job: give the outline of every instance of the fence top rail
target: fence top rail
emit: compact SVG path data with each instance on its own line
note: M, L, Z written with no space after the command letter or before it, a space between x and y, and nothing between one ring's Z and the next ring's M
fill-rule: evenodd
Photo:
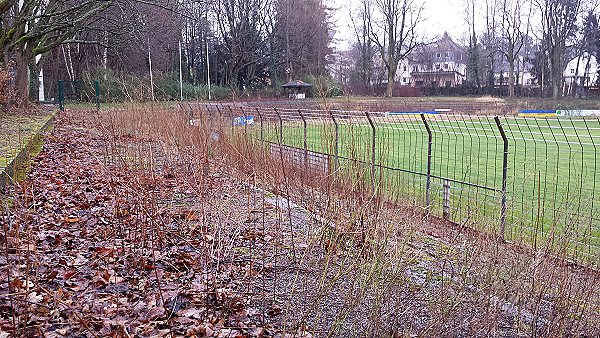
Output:
M596 146L596 140L600 140L600 124L596 126L596 122L600 123L600 118L578 117L527 118L511 116L499 117L513 140L517 140L552 143ZM280 119L287 122L329 122L336 118L336 123L347 125L354 123L366 124L368 121L367 112L357 111L306 109L286 109L255 107L238 107L244 115L258 113L263 118ZM474 137L495 137L496 129L494 117L489 115L449 114L423 114L434 131L440 133L462 135ZM385 112L369 112L368 114L376 128L406 130L421 130L420 126L416 127L422 123L420 117L421 113L391 115ZM219 107L222 114L238 116L231 105L226 106L212 103L205 105ZM569 138L577 138L577 140L569 140Z
M400 118L423 114L427 117L433 119L442 118L455 118L492 120L497 116L505 120L532 121L548 120L553 121L596 121L600 122L600 117L596 116L556 116L550 117L546 116L542 117L522 117L514 115L494 115L472 114L462 114L439 111L416 110L416 111L393 112L391 111L367 111L371 116L374 117ZM228 113L230 108L243 111L248 114L255 112L272 112L276 111L282 114L301 114L319 116L328 116L332 115L343 116L365 116L366 110L317 109L307 108L286 108L238 105L232 104L227 105L220 103L205 103L204 106L211 107L219 107Z

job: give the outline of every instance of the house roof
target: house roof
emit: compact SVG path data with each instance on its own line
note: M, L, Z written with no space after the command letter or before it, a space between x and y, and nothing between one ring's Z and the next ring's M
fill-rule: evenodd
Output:
M419 63L429 63L455 61L458 60L462 61L459 56L462 54L466 54L466 49L453 41L446 31L443 36L438 40L434 42L421 46L414 51L411 55L412 62ZM438 57L438 53L443 53L442 58ZM449 53L447 57L445 53Z
M457 74L463 76L461 75L464 75L457 71L433 71L429 72L413 72L412 71L411 76L426 76L431 77L445 75L452 75Z
M306 83L300 80L292 80L282 85L283 88L306 88L311 87L314 85L307 83Z

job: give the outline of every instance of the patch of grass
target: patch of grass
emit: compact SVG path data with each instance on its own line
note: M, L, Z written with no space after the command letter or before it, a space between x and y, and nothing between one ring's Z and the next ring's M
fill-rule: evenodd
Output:
M39 131L54 113L47 110L32 110L30 111L8 112L0 112L0 168L5 168L19 152Z
M527 242L537 246L554 239L554 235L572 233L572 247L593 258L600 250L600 179L597 148L600 140L600 119L528 119L509 117L500 119L509 142L507 170L507 238ZM428 121L433 132L431 176L431 211L437 215L443 215L444 185L449 186L450 219L457 223L472 226L486 225L486 231L496 234L499 226L503 168L503 140L493 118L431 117ZM418 118L395 119L391 118L375 118L375 159L377 166L375 176L379 180L383 195L413 201L418 205L425 205L428 136L423 122ZM341 174L350 177L360 170L365 174L363 179L370 180L372 154L372 130L366 118L352 118L351 120L338 122L338 150ZM309 121L306 131L306 147L310 151L334 155L335 124L325 121ZM304 128L302 122L286 121L283 126L283 144L304 150ZM263 133L266 140L274 143L278 142L279 133L277 124L265 123ZM254 126L254 132L261 126Z
M33 163L33 158L35 158L43 149L44 142L44 138L40 136L41 137L34 138L33 142L29 143L28 151L29 155L27 159L24 161L16 168L13 179L18 182L25 180L27 178L27 174L30 170ZM53 128L49 128L50 130Z

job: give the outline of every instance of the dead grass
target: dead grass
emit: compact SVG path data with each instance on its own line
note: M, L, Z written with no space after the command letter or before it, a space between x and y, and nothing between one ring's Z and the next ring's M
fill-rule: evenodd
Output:
M16 188L15 206L3 217L2 300L1 328L18 336L48 334L76 335L155 336L346 337L600 336L600 282L597 272L569 265L542 248L535 252L508 245L464 227L454 226L426 216L422 210L400 200L391 203L365 185L357 170L356 179L339 180L325 173L307 172L273 155L241 127L232 128L229 119L195 110L199 126L189 126L187 113L162 106L104 111L92 117L87 113L67 113L34 168L30 181Z

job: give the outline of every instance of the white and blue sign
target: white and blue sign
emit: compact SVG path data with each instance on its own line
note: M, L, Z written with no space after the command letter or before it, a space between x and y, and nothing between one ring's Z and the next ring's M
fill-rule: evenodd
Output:
M254 124L254 116L242 116L238 117L235 117L233 120L233 126L241 126L250 125Z

